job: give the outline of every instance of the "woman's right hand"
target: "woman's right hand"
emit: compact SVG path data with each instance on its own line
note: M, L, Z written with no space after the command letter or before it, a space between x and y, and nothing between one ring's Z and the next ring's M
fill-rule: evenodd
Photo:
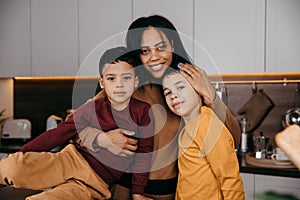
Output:
M137 143L138 141L127 136L132 136L132 132L127 130L122 129L118 128L120 129L117 129L106 132L99 133L96 139L95 144L98 148L99 147L105 148L112 153L119 156L125 157L133 155L137 148Z

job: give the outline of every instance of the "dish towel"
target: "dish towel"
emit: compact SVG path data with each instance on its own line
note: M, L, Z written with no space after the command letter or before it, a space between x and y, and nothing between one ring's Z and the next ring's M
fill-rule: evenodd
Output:
M253 89L253 94L250 98L238 111L239 116L244 114L247 122L246 132L251 132L253 131L259 126L270 111L275 105L262 89L255 89L254 91Z

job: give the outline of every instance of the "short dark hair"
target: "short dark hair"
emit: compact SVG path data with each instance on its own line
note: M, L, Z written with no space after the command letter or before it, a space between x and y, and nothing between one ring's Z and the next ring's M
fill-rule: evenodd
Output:
M134 67L135 67L135 63L133 58L132 57L131 52L129 52L127 48L123 46L118 46L120 47L116 47L106 50L101 57L99 61L99 73L101 77L102 75L103 69L105 64L112 64L117 63L121 61L123 61Z
M180 69L178 67L174 69L175 68L168 67L165 71L162 77L162 81L166 76L171 75L177 73L181 74L180 73Z

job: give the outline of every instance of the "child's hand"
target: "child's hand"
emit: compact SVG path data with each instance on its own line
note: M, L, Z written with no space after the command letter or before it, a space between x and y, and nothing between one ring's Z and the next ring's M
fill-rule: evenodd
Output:
M143 195L137 194L133 194L132 197L133 200L154 200L151 198L147 197Z

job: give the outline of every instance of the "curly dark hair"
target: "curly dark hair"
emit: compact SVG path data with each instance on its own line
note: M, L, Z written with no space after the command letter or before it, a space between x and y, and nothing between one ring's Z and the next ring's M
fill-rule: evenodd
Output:
M185 49L181 40L178 32L174 25L166 18L162 16L158 15L152 15L147 17L141 17L132 22L128 29L126 36L126 45L129 50L133 52L133 57L137 65L136 66L143 65L139 57L141 52L140 47L141 49L141 42L142 36L144 31L150 27L156 28L159 32L165 34L169 41L172 42L174 51L173 54L173 58L170 67L176 69L178 63L186 63L191 64L192 60ZM141 79L144 77L149 77L144 75Z

